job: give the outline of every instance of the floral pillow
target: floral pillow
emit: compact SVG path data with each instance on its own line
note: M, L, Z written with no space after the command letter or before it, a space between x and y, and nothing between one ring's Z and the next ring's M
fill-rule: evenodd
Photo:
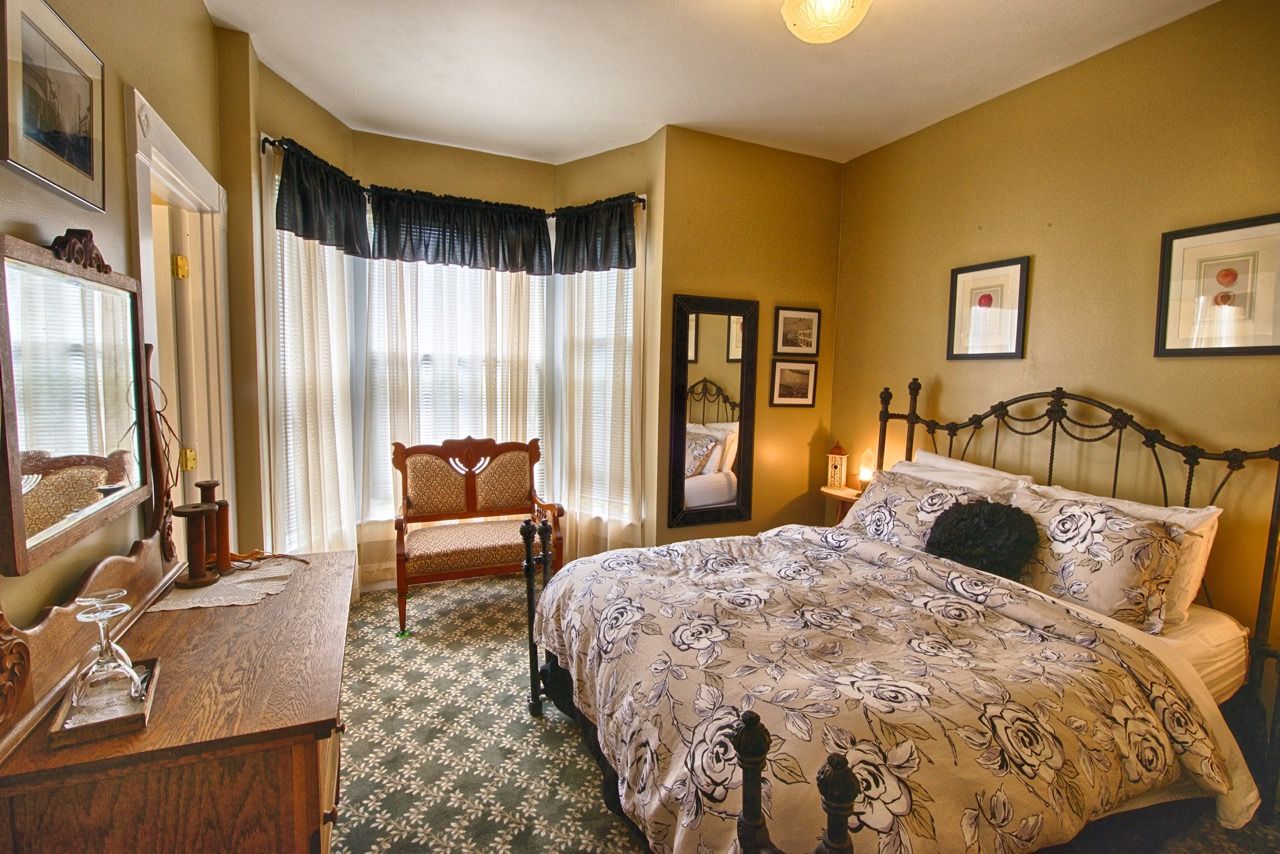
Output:
M924 551L933 524L939 515L951 506L986 499L984 495L962 487L944 485L892 471L876 471L870 484L863 492L841 524L845 526L861 526L868 536L896 546Z
M1143 520L1103 503L1044 497L1028 490L1017 490L1011 503L1033 517L1042 531L1040 545L1025 569L1023 581L1036 589L1138 627L1157 635L1164 627L1165 592L1177 563L1182 529L1170 523Z
M686 478L700 474L718 443L717 437L705 434L687 433L685 441L685 459L684 474Z

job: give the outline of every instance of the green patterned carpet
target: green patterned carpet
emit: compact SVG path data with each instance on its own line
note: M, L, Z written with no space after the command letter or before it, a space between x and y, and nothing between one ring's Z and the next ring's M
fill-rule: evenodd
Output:
M351 609L341 709L346 728L342 759L342 795L333 848L341 852L644 852L645 845L599 801L599 772L581 744L576 726L549 705L544 718L532 718L526 709L527 678L523 578L505 576L414 587L409 597L409 638L396 638L395 591L368 593Z
M573 725L548 704L545 718L531 719L524 704L527 685L523 580L514 576L445 583L414 588L409 599L410 638L397 639L394 591L367 594L351 609L341 711L347 726L342 754L342 797L333 846L335 852L513 852L644 852L647 846L599 800L599 774ZM1208 801L1190 801L1159 807L1093 824L1067 850L1075 852L1158 852L1174 854L1280 851L1280 830L1256 822L1237 834L1218 829Z

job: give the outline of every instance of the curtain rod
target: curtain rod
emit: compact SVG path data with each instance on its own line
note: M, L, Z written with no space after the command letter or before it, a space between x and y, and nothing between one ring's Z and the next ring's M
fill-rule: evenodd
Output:
M265 153L268 146L283 149L287 147L283 138L273 138L263 135L260 141L260 153ZM647 210L647 196L640 194L632 194L636 202L641 206L642 210ZM300 149L318 160L335 169L338 169L300 145L293 143ZM366 196L373 194L371 188L365 186L356 179L352 179ZM555 216L555 211L546 211L541 211L549 218ZM569 207L587 207L600 202L594 202L579 206L566 206ZM408 193L429 191L403 191ZM507 204L505 203L488 203L492 204ZM467 200L471 201L483 201L481 200Z

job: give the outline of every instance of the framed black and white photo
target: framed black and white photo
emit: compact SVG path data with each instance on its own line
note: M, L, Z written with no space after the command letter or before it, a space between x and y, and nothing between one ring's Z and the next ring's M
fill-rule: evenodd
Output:
M949 360L972 359L1019 359L1024 357L1024 334L1029 263L1029 256L1014 258L957 268L951 270L951 281L947 354Z
M699 315L690 313L689 318L688 343L688 356L687 361L690 363L696 363L698 359L698 347Z
M1165 233L1162 237L1162 248L1155 356L1261 355L1280 354L1280 302L1276 280L1280 277L1280 213Z
M819 347L820 318L821 310L778 306L775 310L775 355L808 356L817 356Z
M50 7L40 0L4 0L5 127L0 141L4 160L8 164L98 210L105 210L103 80L103 64Z
M816 381L817 363L779 360L775 359L773 363L773 379L770 406L813 407L816 401Z
M743 330L743 317L739 315L728 315L727 319L728 325L727 331L726 362L731 363L737 363L742 361Z

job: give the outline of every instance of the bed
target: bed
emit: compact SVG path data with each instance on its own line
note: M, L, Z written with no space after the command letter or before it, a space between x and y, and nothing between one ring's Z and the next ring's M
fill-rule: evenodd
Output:
M723 387L705 377L690 385L687 397L687 422L685 433L684 505L687 510L735 504L738 496L738 480L736 467L739 431L738 414L739 406Z
M836 527L787 526L760 534L611 552L576 561L546 583L535 617L530 599L531 669L537 664L536 641L547 653L540 675L531 671L530 709L536 713L544 694L581 724L603 772L605 800L643 831L653 851L810 850L817 835L830 851L876 846L881 851L1038 848L1068 840L1093 818L1176 798L1214 796L1220 823L1233 828L1248 822L1260 804L1258 790L1218 706L1240 691L1256 706L1262 663L1268 659L1269 604L1262 607L1250 661L1243 628L1228 616L1196 605L1152 635L1151 615L1170 616L1163 594L1125 595L1111 617L1082 604L1091 591L1069 585L1055 594L926 554L904 529L882 526L870 501ZM911 459L917 427L965 457L964 432L995 426L994 462L1002 433L1050 436L1046 484L1052 484L1058 440L1079 439L1094 448L1116 435L1116 480L1124 436L1137 434L1158 461L1161 449L1195 461L1186 468L1186 499L1197 471L1221 461L1228 479L1242 467L1280 462L1280 450L1211 452L1174 444L1118 408L1059 390L1004 401L964 422L937 422L917 415L918 383L913 381L908 413L892 413L888 389L881 396L880 466L890 423L907 424L906 456ZM1144 539L1132 554L1164 553L1171 568L1186 556L1169 544L1177 526L1104 524L1093 533ZM1273 505L1263 586L1264 604L1273 595L1280 498ZM1010 492L1048 501L1024 482ZM912 512L929 509L930 494L920 494ZM912 478L890 470L883 483ZM1209 546L1184 535L1182 545ZM532 591L533 559L525 570Z

